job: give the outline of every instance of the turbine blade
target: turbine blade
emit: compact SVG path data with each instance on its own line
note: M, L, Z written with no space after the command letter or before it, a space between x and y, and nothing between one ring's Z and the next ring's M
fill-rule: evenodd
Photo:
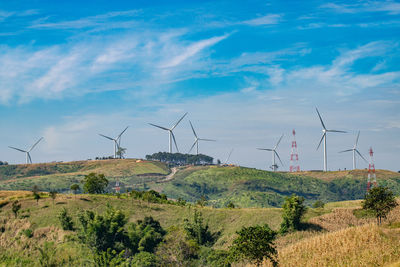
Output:
M274 152L278 158L282 165L283 167L284 165L280 158L278 153L274 150Z
M277 148L284 135L283 133L282 135L274 148L275 150Z
M119 139L122 135L129 127L128 125L118 136L117 139Z
M28 152L32 151L37 144L44 138L42 136L28 151Z
M180 119L171 129L172 130L179 124L188 113L186 112Z
M189 120L191 128L195 137L198 138L197 134L196 133L190 120Z
M322 136L322 137L318 145L316 150L318 150L322 142L325 137L326 133L325 132Z
M9 146L9 148L14 149L18 151L26 153L27 151L13 147Z
M334 130L325 130L328 132L333 132L344 133L348 133L346 131Z
M214 141L214 142L218 140L208 139L203 139L199 138L198 140L205 141Z
M355 148L356 148L358 143L360 132L359 130L358 132L355 144Z
M226 165L234 149L231 149L231 150L225 162Z
M188 150L188 155L190 153L195 146L198 141L196 140L193 144L189 151Z
M175 146L178 153L179 153L179 151L175 137L172 131L171 132L171 133Z
M161 129L169 131L167 130L170 130L164 127L160 126L150 123L149 124L155 127L157 127Z
M256 148L259 150L272 151L274 150L272 149L260 148Z
M29 161L32 165L32 160L30 155L29 152L26 152L28 156Z
M349 149L347 150L341 151L338 153L348 152L353 151L353 149Z
M326 130L326 128L320 114L317 108L316 109L316 110L322 125L325 130Z
M101 136L110 140L114 141L116 140L112 138L101 134L98 134Z
M367 163L368 163L368 162L357 149L355 150L363 160Z

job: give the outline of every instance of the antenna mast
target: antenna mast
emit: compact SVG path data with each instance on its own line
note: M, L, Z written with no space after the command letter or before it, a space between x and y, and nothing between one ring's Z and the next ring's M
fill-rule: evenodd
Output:
M293 128L292 135L293 133L293 138L291 150L290 161L291 163L290 168L290 172L299 172L300 170L300 168L298 160L298 156L297 143L295 138L295 134L296 134L295 130Z
M374 162L372 146L369 151L370 157L369 167L368 174L367 190L368 192L371 188L371 177L373 180L372 182L374 187L378 186L377 185L375 169Z

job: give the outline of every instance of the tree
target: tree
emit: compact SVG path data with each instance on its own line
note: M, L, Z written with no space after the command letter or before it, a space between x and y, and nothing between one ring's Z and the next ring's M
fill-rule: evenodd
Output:
M37 206L38 204L38 202L40 198L41 198L39 193L39 189L37 185L34 185L32 190L33 196L33 197L37 202Z
M274 241L278 233L272 230L271 230L269 226L266 224L262 226L259 225L250 227L243 227L240 231L236 232L238 236L233 242L229 249L233 261L238 261L247 260L260 266L264 259L268 259L272 262L274 266L277 266L277 251L275 247Z
M283 221L281 224L280 232L285 233L292 230L299 230L301 225L301 219L305 213L306 212L306 208L303 203L304 203L304 198L294 194L290 197L286 197L285 201L282 207L283 208L283 212L282 217L283 217Z
M54 190L53 190L49 192L49 194L53 201L53 206L54 204L54 202L56 198L57 194L58 193Z
M116 154L120 159L124 158L124 156L126 152L127 149L125 148L121 148L123 147L118 146L118 150L117 150Z
M187 219L184 220L184 229L189 239L193 239L194 240L200 245L210 245L214 242L217 237L218 233L214 234L214 235L210 232L209 228L208 223L206 223L204 225L202 213L200 211L194 210L193 218L191 222Z
M109 183L104 174L101 174L91 173L87 175L85 175L85 177L82 181L84 184L83 188L85 193L86 192L92 194L100 194L105 192L105 190Z
M74 184L72 185L71 185L70 189L74 192L75 198L76 200L76 194L79 189L80 189L80 186L78 184Z
M18 200L17 200L13 202L12 206L12 210L15 216L15 218L17 218L19 210L21 209L21 205Z
M393 209L398 205L396 201L392 191L391 191L386 187L377 186L369 190L365 197L364 201L362 203L362 208L366 210L371 210L375 215L377 219L377 223L381 225L382 219L385 219L392 209Z
M313 204L313 208L324 208L325 204L323 201L319 200L318 200Z
M57 216L61 224L63 230L74 230L74 226L73 224L72 217L68 215L66 208L63 208Z

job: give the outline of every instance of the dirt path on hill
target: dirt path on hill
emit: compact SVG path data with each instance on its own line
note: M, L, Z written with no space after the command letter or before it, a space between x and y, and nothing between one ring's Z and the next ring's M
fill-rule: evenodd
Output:
M171 173L167 175L167 176L163 179L158 182L162 183L170 181L174 178L174 176L178 170L178 168L177 167L173 167L172 169L171 167Z

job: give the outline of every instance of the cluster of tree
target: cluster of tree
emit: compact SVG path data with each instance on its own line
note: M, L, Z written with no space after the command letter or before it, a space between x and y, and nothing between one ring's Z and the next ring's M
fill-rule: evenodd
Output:
M114 159L114 157L112 156L106 156L108 157L102 156L104 157L95 157L95 160L103 160Z
M166 195L165 194L161 194L156 191L152 190L146 191L139 191L133 190L129 193L133 200L134 199L141 200L154 203L172 203L172 201L168 201L168 199Z
M198 165L213 164L213 158L209 156L201 154L197 155L188 154L174 153L163 152L159 152L151 155L146 155L146 159L149 160L154 160L168 163L172 165L180 165L178 166L192 164Z
M4 161L5 162L1 161L0 162L0 166L3 165L8 165L8 162Z

